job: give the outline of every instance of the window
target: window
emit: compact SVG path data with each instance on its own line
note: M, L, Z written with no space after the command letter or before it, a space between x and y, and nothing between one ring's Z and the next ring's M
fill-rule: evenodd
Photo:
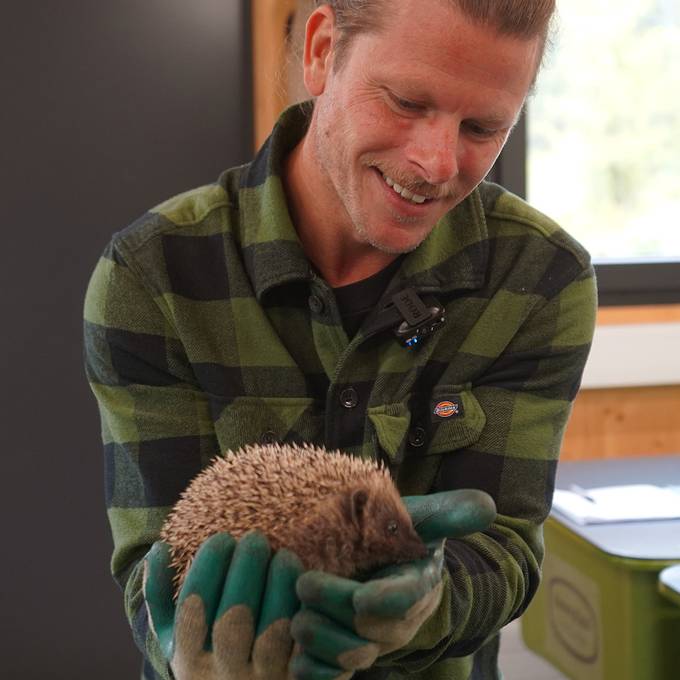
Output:
M680 302L680 2L674 0L558 0L559 16L556 39L537 84L536 94L528 101L527 114L510 141L496 175L508 188L526 196L533 205L554 218L589 249L597 266L602 304L626 304Z

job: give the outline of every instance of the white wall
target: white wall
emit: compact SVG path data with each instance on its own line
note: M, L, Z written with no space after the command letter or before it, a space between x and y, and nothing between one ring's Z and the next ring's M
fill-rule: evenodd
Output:
M635 325L606 325L597 327L590 356L585 369L582 386L586 388L604 388L680 384L680 323L652 323Z

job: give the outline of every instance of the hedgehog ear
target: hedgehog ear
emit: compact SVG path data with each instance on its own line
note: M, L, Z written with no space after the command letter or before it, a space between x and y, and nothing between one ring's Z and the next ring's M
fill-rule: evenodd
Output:
M368 500L368 492L364 489L358 489L351 493L349 504L349 520L359 529L363 528L365 509Z

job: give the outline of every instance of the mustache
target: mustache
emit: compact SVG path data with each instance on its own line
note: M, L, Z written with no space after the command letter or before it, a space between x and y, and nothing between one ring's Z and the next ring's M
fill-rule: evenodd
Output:
M383 163L367 162L366 165L374 168L382 174L387 176L395 182L412 193L424 196L428 199L436 200L453 198L455 195L455 188L453 183L449 183L438 185L433 185L419 177L407 174L396 168L390 167Z

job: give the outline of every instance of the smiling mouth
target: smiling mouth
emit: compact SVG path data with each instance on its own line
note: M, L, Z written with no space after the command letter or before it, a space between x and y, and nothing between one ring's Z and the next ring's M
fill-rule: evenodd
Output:
M386 184L397 194L402 198L416 205L421 205L425 203L430 202L434 199L421 195L412 192L398 184L397 182L382 172L378 171L382 176Z

